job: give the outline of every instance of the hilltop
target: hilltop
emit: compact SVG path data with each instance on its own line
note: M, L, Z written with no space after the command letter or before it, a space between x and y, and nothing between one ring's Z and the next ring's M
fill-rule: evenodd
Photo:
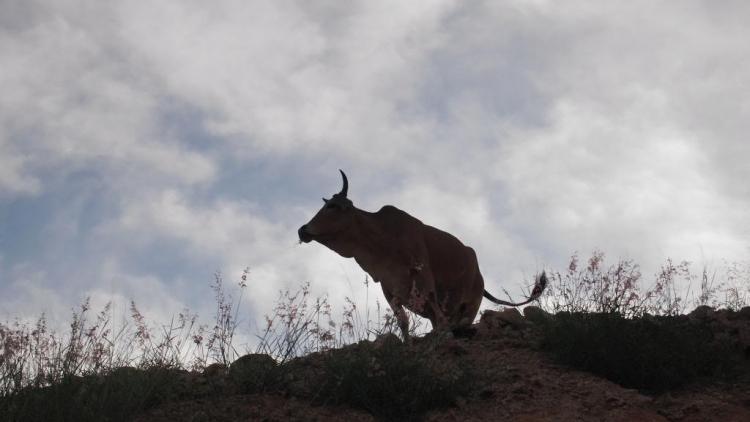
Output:
M186 309L170 324L150 328L134 302L130 303L131 319L115 331L109 304L92 319L88 298L74 314L68 333L48 329L44 314L32 325L20 322L0 323L0 421L153 421L498 421L750 421L750 263L733 263L722 280L715 282L706 266L698 278L690 274L688 261L674 265L670 258L647 289L636 263L620 260L612 266L604 266L604 254L596 251L584 267L574 253L565 272L550 271L548 288L536 306L485 311L475 324L456 333L424 334L424 321L413 318L409 345L401 341L394 314L380 307L359 309L348 297L339 323L334 322L327 297L312 298L308 282L299 291L281 290L272 315L260 330L254 353L233 343L238 325L237 315L249 268L242 273L238 298L225 291L218 273L212 286L218 306L214 324L205 324ZM698 279L701 285L694 290L676 288L680 278L689 283ZM696 308L686 314L688 303Z
M336 350L314 353L287 363L289 370L281 371L281 386L269 386L268 391L242 393L259 389L257 383L269 382L267 375L281 368L261 355L248 355L229 367L214 365L201 372L180 372L179 399L162 404L134 417L136 422L187 421L370 421L397 418L431 421L471 421L488 420L537 421L750 421L750 384L747 371L750 352L750 307L737 312L700 307L690 314L677 317L652 317L654 326L680 326L687 330L711 330L712 337L705 346L725 350L725 359L737 359L730 368L720 363L716 368L700 368L684 386L655 392L626 388L604 378L560 363L555 354L545 352L544 325L561 316L553 317L534 307L528 307L524 316L514 309L487 311L464 337L449 336L439 339L429 336L416 340L407 353L396 336L384 336L373 342L365 341ZM409 374L386 372L405 362L387 361L400 353L418 357L421 366L444 380L452 392L429 390L440 381L421 373L412 376L424 378L411 385L401 377L411 378ZM398 386L422 388L425 393L452 396L447 403L429 403L429 411L410 401L418 391L398 391ZM346 376L357 378L356 384L346 384L347 392L325 384L335 380L344 385ZM376 389L388 389L389 384L393 389L385 393ZM325 373L326 369L340 372L336 374ZM389 399L392 403L377 403Z

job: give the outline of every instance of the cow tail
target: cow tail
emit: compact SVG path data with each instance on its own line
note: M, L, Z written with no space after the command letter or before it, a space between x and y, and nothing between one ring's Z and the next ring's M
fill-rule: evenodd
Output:
M543 271L537 279L531 294L529 298L523 302L515 303L502 300L496 298L489 293L485 289L483 295L483 296L494 303L500 305L511 306L515 307L527 304L539 298L543 292L546 287L548 280L545 272Z

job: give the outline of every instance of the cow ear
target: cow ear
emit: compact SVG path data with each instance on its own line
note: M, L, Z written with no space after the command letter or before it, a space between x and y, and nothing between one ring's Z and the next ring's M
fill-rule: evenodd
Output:
M322 198L323 202L327 204L329 201L328 199Z

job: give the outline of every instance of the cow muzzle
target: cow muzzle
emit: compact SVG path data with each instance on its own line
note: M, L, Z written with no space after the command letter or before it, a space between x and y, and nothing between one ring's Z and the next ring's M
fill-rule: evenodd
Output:
M308 243L312 241L314 237L314 236L307 231L307 225L303 225L303 226L299 228L298 233L299 238L301 242Z

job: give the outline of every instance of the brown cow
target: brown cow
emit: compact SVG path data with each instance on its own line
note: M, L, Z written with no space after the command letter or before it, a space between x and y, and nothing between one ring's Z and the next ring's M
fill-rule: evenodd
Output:
M405 340L408 340L408 319L402 307L430 320L434 331L467 327L472 323L479 309L483 296L496 304L511 306L520 306L535 300L542 294L547 282L544 271L537 279L531 295L525 302L513 303L496 299L485 290L476 255L473 249L466 246L453 235L428 225L398 208L388 205L373 213L358 209L347 197L348 181L342 170L343 188L330 199L323 199L325 205L309 222L298 230L299 240L305 243L316 241L346 258L353 258L375 281L380 283L386 298L396 315Z

